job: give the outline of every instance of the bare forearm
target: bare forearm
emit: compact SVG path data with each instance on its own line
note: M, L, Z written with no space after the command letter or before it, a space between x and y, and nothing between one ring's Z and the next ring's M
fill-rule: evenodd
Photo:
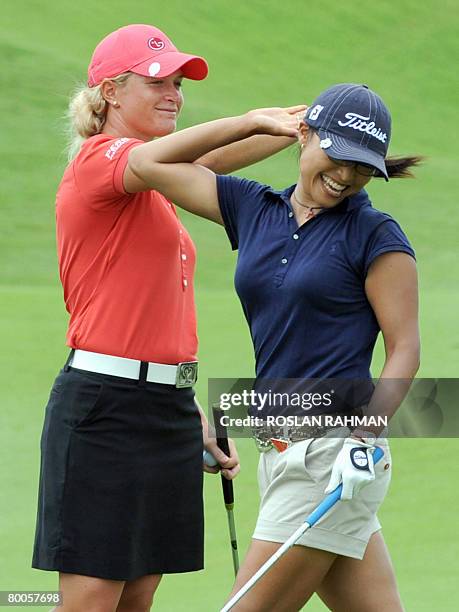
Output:
M228 174L249 166L265 159L275 154L297 142L297 138L261 135L256 135L234 143L224 146L210 152L197 159L195 163L205 166L217 174Z
M409 390L412 381L419 367L419 350L417 346L407 346L396 349L387 357L378 382L365 412L365 416L370 417L384 416L389 421L398 409ZM371 426L365 429L379 435L384 427Z
M420 348L418 338L409 343L402 344L390 352L386 357L385 363L381 372L380 378L389 379L413 379L419 369L420 359Z
M229 160L228 164L232 168L259 160L274 152L283 148L296 139L298 134L295 119L296 114L306 107L303 105L285 108L257 109L246 113L240 116L220 119L191 127L136 147L130 154L130 158L139 161L143 158L158 163L192 163L213 151L224 148L236 142L239 146L230 148L235 160ZM243 143L238 142L242 140L250 141L250 149ZM221 159L222 151L213 157ZM250 138L257 135L257 139Z
M252 136L256 131L256 124L246 115L226 118L191 127L136 147L132 152L132 158L145 158L158 163L187 163L194 162L211 151Z

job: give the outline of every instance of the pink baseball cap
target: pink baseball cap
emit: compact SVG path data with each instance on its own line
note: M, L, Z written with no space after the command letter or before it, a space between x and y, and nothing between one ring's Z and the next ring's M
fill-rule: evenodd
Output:
M154 26L139 24L133 24L118 29L107 36L97 45L88 68L88 84L90 88L99 84L106 78L114 77L124 72L130 71L143 76L149 76L159 78L168 76L181 68L184 77L196 80L202 80L208 75L208 63L201 57L179 52L166 35L160 30Z

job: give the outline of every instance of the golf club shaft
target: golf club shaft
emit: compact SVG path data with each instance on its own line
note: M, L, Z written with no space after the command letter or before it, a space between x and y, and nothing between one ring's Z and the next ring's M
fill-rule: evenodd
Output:
M234 572L236 577L239 568L239 561L234 516L234 495L233 482L221 475L222 487L228 522ZM230 452L226 428L221 423L222 410L218 407L213 407L213 415L218 447L228 456L230 456Z
M236 603L243 597L276 562L280 558L285 554L310 527L309 523L304 522L290 537L259 569L239 591L235 594L231 600L230 599L221 610L221 612L227 612L233 608Z
M229 529L231 546L232 554L233 567L235 576L237 575L239 568L239 561L237 543L235 525L234 518L233 507L225 504L227 512L228 524Z
M340 499L342 490L342 482L335 490L331 492L307 518L305 521L292 535L259 569L249 580L225 605L220 612L229 612L234 606L287 551L298 541L300 537L322 517ZM376 447L373 456L374 464L378 463L385 454L380 447Z

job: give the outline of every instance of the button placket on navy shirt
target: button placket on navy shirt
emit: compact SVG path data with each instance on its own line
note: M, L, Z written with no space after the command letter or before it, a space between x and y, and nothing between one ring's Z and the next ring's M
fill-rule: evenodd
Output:
M296 256L304 239L304 234L311 231L311 226L317 225L318 217L313 218L299 226L298 225L291 207L289 199L282 194L280 198L282 202L286 207L286 220L288 227L288 234L285 243L285 247L281 256L274 278L275 286L278 287L282 286L284 279Z

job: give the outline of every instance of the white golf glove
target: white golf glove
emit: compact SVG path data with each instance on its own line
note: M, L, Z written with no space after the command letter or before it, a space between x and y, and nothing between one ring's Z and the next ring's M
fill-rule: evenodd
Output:
M342 482L343 486L340 500L350 500L366 485L373 481L375 477L373 457L374 445L350 437L345 440L342 448L338 454L334 463L330 479L325 492L327 494L331 492Z

